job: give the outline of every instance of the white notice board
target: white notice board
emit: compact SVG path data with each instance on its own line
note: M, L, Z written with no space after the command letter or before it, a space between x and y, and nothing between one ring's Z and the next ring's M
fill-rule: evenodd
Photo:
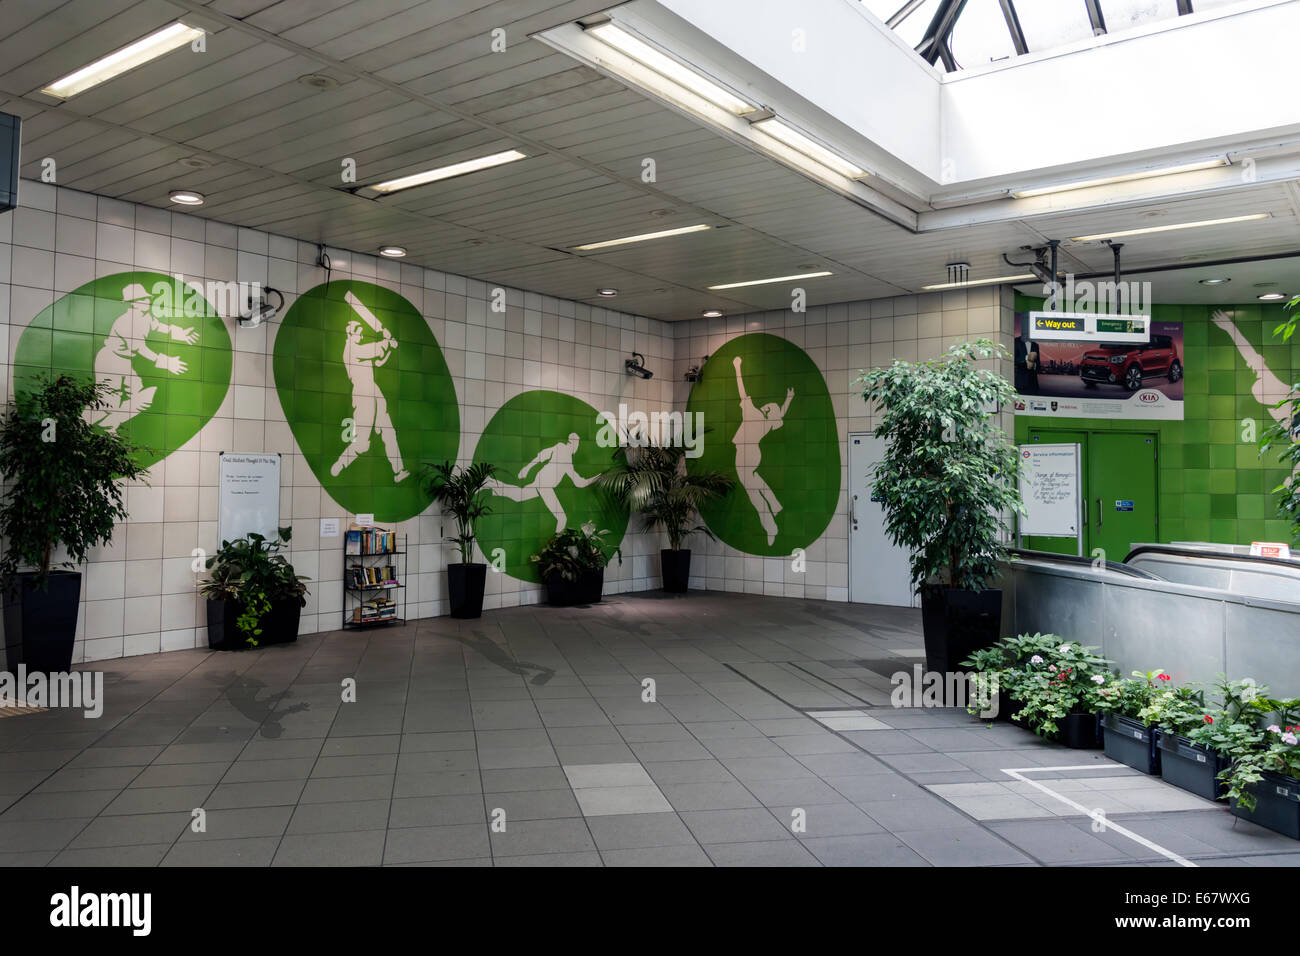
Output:
M1021 465L1020 489L1026 512L1020 519L1019 534L1079 538L1081 529L1081 450L1078 444L1035 444L1019 445Z
M255 532L263 535L270 539L276 537L279 525L280 473L280 456L276 454L222 452L220 456L219 477L219 541L231 541Z

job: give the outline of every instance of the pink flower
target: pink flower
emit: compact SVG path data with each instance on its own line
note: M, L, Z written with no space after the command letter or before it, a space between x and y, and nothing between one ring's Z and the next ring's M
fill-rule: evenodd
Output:
M1269 732L1276 734L1282 734L1281 726L1274 724L1270 725L1266 728Z
M1054 664L1052 664L1048 666L1048 670L1054 672L1056 671L1056 668Z
M1281 735L1281 740L1286 744L1290 746L1295 746L1300 740L1295 733L1288 732Z
M1167 681L1171 680L1171 676L1167 674L1161 674L1157 675L1160 680Z
M1030 660L1031 663L1036 664L1042 664L1045 660L1039 655L1033 655Z

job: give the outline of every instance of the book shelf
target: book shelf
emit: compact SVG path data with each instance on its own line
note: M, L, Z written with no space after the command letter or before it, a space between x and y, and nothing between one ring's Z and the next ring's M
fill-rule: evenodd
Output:
M344 630L405 623L406 605L407 536L369 528L352 528L344 534L344 593L342 626Z

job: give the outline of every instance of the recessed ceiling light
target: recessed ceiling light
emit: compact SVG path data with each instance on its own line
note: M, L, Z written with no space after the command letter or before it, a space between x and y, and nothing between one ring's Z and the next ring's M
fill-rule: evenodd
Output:
M1207 278L1199 280L1199 283L1205 285L1216 285L1228 283L1232 279L1225 277L1219 277L1217 278Z
M1212 160L1147 170L1094 179L1078 181L1012 192L1012 198L1020 199L1105 185L1115 184L1181 173L1222 167L1230 164L1225 156Z
M676 210L665 208L659 208L651 211L649 215L654 218L665 218L676 214Z
M316 73L317 74L307 74L297 78L298 83L313 89L320 90L336 89L340 84L339 80L329 75Z
M526 158L525 153L512 149L436 168L363 187L361 191L385 195L433 182L487 169Z
M706 230L713 228L707 224L697 224L673 229L596 242L572 247L576 251L587 251L685 234Z
M169 197L171 202L183 205L194 206L202 205L206 198L201 194L192 190L177 189L170 192Z
M711 318L721 317L724 313L720 310L714 309L708 309L710 310L705 310L701 313L702 317Z
M821 277L832 275L831 271L820 271L783 276L708 286L709 290L722 290L738 288L789 281Z
M380 247L378 251L381 256L392 258L400 258L405 257L407 253L404 247L393 245L386 245Z
M586 33L593 36L644 66L660 76L725 110L736 115L754 111L755 107L694 70L663 53L609 21L585 29Z
M1170 231L1267 219L1272 215L1268 213L1261 213L1218 219L1179 223L1076 237L1071 237L1070 242L1082 242Z
M601 288L597 290L597 294L603 297L612 297L618 295L618 290L613 288Z
M181 159L176 162L181 165L193 169L204 169L212 167L215 163L211 160L205 157L197 155L193 155Z
M47 95L67 99L190 43L204 34L203 30L176 22L89 64L58 80L40 91Z
M751 128L775 139L811 159L848 178L857 179L867 176L867 171L790 126L774 118L768 118L753 123Z
M922 291L939 291L978 286L996 285L1033 280L1038 278L1033 274L1021 274L1008 276L950 282L921 286Z
M1288 293L1280 292L1271 292L1260 294L1257 298L1262 301L1273 301L1287 298Z

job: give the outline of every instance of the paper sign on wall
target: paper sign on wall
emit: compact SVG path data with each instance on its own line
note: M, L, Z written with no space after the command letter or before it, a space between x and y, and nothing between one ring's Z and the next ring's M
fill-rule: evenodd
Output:
M373 526L375 523L374 513L358 513L355 517L355 524L365 527L368 526Z
M1081 508L1080 479L1080 446L1076 444L1030 444L1019 446L1021 462L1020 489L1026 512L1020 522L1020 534L1027 535L1077 537L1079 533Z
M336 518L322 518L320 521L320 527L319 536L322 538L334 538L339 536L340 530L340 519Z
M219 475L219 541L229 541L257 532L272 540L278 535L280 492L280 458L279 454L233 453L222 452L220 456Z
M1289 559L1292 555L1289 547L1286 543L1252 542L1250 552L1251 556L1257 556Z

